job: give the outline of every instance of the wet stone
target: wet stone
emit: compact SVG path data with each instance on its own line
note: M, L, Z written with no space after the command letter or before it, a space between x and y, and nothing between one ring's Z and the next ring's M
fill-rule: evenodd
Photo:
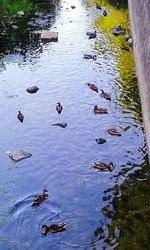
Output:
M33 94L31 93L36 93L39 89L37 86L33 86L26 89L27 92Z
M41 33L41 40L44 42L57 42L58 40L58 32L54 32L43 30Z
M9 156L12 160L16 162L20 161L24 159L26 159L32 156L32 154L26 151L22 150L13 150L15 151L11 151L9 155Z

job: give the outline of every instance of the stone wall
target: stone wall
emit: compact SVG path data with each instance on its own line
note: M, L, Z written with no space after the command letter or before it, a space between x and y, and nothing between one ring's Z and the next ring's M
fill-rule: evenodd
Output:
M131 27L132 34L134 41L134 50L135 64L136 72L138 79L138 83L140 94L142 109L143 118L144 122L146 136L147 144L149 155L149 161L150 159L150 0L128 0L129 8L130 23Z

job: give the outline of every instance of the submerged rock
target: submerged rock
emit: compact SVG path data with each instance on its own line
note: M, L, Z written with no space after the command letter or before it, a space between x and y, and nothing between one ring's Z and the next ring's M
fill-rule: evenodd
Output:
M30 158L32 155L32 154L26 151L22 150L14 150L10 152L9 156L13 161L17 162L24 159Z
M39 89L37 86L33 86L26 89L27 92L33 94L31 93L36 93Z
M52 126L58 126L62 128L64 128L68 125L67 124L66 122L62 123L58 122L59 123L52 124Z

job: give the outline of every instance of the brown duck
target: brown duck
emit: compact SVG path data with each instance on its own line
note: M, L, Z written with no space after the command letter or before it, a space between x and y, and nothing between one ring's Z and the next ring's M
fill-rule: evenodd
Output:
M54 233L61 232L66 230L66 224L64 223L62 224L53 224L49 226L45 224L43 225L42 226L42 233L45 237L50 231L50 233Z
M105 90L101 90L101 92L100 96L106 99L111 101L111 97L110 94L109 94L105 92L103 91Z
M88 85L91 90L92 88L92 90L97 92L98 94L98 88L95 84L87 83L87 87Z
M45 188L42 193L38 193L40 194L32 200L32 205L39 205L45 200L48 198L48 192Z
M108 114L107 109L101 108L96 105L94 107L94 113L99 114L107 114L107 112Z
M106 170L110 170L108 171L112 170L112 169L114 166L112 162L111 162L108 164L101 162L94 162L94 163L93 167L102 171Z
M113 136L121 136L121 133L117 131L118 130L114 128L110 128L109 130L108 128L108 133Z
M22 113L20 112L22 111L18 111L18 113L17 117L19 121L23 123L24 117Z
M122 49L127 51L131 51L130 50L129 46L126 46L123 42L121 48Z
M60 102L58 102L56 106L56 109L59 115L62 111L63 109L63 108Z

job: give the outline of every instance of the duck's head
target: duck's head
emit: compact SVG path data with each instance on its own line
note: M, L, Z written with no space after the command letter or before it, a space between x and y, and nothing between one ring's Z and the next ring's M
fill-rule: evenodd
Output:
M18 114L21 114L21 111L18 111Z
M43 190L44 194L45 193L49 191L46 189Z
M108 168L110 171L113 170L114 166L113 162L111 162L108 164Z
M95 111L97 109L97 105L95 105L94 108Z
M45 223L43 226L42 224L42 229L47 229L48 227Z

